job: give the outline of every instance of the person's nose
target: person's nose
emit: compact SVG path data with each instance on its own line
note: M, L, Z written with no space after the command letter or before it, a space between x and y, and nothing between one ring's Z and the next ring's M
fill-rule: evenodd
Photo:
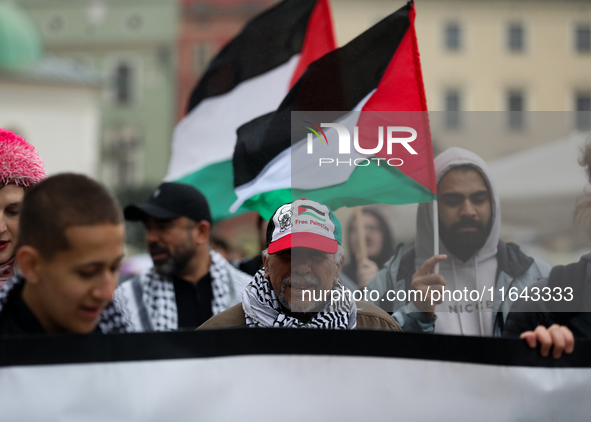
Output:
M298 253L294 254L292 252L292 272L297 274L302 275L308 274L311 270L311 259L307 255L302 253Z
M460 211L460 215L463 217L467 217L472 218L476 217L477 214L474 205L469 198L466 198L462 204Z
M117 286L118 282L118 272L109 269L105 269L105 270L96 284L91 291L93 298L105 302L109 302L113 299L115 290Z
M159 231L152 227L148 228L146 228L145 238L148 245L155 242L158 242L159 238Z

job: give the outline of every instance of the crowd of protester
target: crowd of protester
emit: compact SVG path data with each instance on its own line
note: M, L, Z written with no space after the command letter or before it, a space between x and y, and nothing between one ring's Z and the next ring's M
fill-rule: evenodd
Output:
M145 202L127 205L123 210L101 184L83 175L61 174L46 178L41 159L32 146L14 132L0 130L0 337L53 333L110 333L258 327L361 329L497 337L520 337L532 348L539 346L541 355L571 353L576 339L591 338L591 287L591 254L583 256L580 262L552 269L547 263L523 253L518 245L500 240L501 211L499 197L485 161L470 151L453 147L435 158L435 167L438 186L437 218L441 253L434 254L434 212L430 203L418 207L416 240L413 248L396 247L385 219L372 208L362 211L365 240L358 237L356 220L346 228L351 259L346 263L341 224L327 205L303 198L279 207L268 222L259 217L261 255L234 266L212 247L212 218L208 202L198 189L182 183L162 183ZM124 251L124 220L143 223L147 248L153 264L150 269L119 284L118 274ZM519 293L531 288L571 290L575 300L568 303L560 299L529 301L511 299L507 292L514 287ZM490 292L490 298L452 300L443 294L445 290ZM591 184L591 141L583 152L580 164L585 167ZM356 300L353 291L379 292L368 301ZM404 300L391 300L387 294L412 291L422 294L406 295ZM369 257L361 258L358 245L364 241Z

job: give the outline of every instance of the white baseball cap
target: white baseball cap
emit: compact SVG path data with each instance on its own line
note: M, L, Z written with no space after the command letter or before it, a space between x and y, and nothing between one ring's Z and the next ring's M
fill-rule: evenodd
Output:
M314 201L303 198L290 203L284 204L277 209L269 222L267 230L267 241L268 253L272 254L295 247L302 247L314 249L329 253L336 253L338 245L342 243L342 231L340 223L329 207Z

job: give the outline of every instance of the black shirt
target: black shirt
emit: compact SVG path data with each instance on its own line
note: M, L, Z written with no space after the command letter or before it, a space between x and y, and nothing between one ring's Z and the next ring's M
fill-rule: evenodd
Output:
M45 331L37 319L26 304L22 298L22 293L24 282L14 288L10 294L5 305L2 309L0 317L0 336L26 335L37 334L43 334Z
M250 275L254 276L259 270L263 268L263 261L262 256L260 254L252 258L243 261L238 264L238 269Z
M212 279L209 272L196 283L192 283L182 279L177 278L173 278L178 317L178 325L179 329L195 329L213 316L212 311L213 290L212 289Z

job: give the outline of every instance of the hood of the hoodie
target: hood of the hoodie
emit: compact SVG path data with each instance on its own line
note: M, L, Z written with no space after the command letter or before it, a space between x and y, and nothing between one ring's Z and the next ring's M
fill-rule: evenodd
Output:
M445 174L454 167L465 165L471 166L480 173L488 187L491 194L491 217L493 221L489 235L483 247L465 263L450 254L441 241L439 241L439 253L448 255L448 259L440 265L447 266L452 258L456 266L474 265L474 261L483 262L496 256L500 230L500 203L497 190L490 176L490 171L487 165L479 156L465 149L455 147L446 150L437 156L434 161L437 184ZM424 203L419 205L417 213L416 234L416 263L422 263L428 258L433 256L434 248L433 223L432 203Z

